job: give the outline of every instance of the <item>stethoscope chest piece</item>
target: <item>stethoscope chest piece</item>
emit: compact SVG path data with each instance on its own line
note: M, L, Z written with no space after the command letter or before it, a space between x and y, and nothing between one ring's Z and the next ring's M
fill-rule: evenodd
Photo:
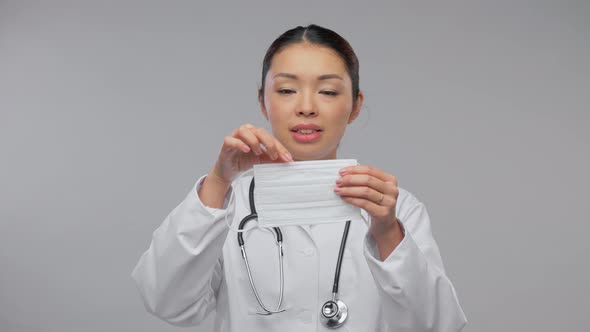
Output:
M347 318L348 313L348 309L346 305L342 301L338 300L332 300L325 302L321 309L321 314L320 318L324 326L335 329L343 325Z

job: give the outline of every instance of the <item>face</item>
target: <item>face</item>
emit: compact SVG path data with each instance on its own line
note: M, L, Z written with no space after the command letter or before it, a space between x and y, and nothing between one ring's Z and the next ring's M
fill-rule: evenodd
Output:
M298 43L289 46L274 55L265 80L265 93L261 105L262 112L271 125L273 134L289 151L295 160L307 160L336 159L336 151L347 125L356 119L360 111L363 97L361 92L355 105L352 101L352 83L344 62L337 53L328 48L307 43Z

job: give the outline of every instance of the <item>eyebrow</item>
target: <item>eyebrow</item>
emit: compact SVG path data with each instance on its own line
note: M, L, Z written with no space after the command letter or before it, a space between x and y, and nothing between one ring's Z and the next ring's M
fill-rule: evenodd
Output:
M326 74L318 76L318 80L322 80L335 79L343 80L343 79L340 75L336 74ZM296 75L288 73L278 73L272 78L283 77L296 80L299 78Z

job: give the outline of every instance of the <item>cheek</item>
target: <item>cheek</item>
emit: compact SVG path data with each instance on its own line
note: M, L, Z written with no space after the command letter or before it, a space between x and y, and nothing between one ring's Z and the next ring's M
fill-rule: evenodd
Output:
M290 104L278 98L269 98L265 106L267 110L269 116L271 120L277 122L286 117L289 113L292 108Z
M332 119L332 123L339 125L341 127L345 127L348 123L349 118L352 111L351 107L348 105L342 105L340 106L335 108L330 112Z
M274 105L271 103L267 109L268 119L270 125L272 129L274 135L281 135L287 123L289 123L288 114L285 110L278 105Z

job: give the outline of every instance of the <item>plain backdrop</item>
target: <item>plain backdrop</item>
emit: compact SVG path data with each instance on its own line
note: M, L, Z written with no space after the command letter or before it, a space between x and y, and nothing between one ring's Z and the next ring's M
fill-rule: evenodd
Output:
M256 104L263 55L273 39L289 28L314 23L336 30L354 46L361 63L360 85L367 98L361 118L347 130L339 155L384 169L398 177L401 184L426 204L449 277L453 282L469 322L465 331L586 331L590 323L590 258L588 202L590 159L590 3L586 1L382 1L242 1L14 1L0 0L0 332L126 331L180 331L146 312L129 274L162 220L186 195L195 181L213 165L224 136L246 121L269 129Z

